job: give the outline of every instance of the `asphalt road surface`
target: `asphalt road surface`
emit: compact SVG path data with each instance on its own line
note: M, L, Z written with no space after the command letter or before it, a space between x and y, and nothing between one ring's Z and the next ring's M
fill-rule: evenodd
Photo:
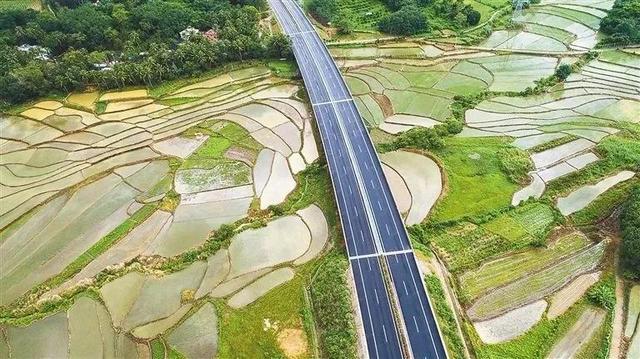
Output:
M412 358L443 358L447 357L428 297L405 229L371 140L351 95L338 69L324 44L298 4L291 0L270 0L270 4L285 32L291 38L293 51L302 75L318 125L331 176L353 275L355 280L357 296L365 333L368 355L372 358L402 358L401 337L405 336ZM401 321L394 321L392 306L392 297L399 305ZM387 271L389 280L385 286L384 267Z

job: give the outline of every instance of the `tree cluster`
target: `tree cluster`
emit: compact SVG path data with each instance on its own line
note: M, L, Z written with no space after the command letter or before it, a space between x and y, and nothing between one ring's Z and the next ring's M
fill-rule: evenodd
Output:
M431 7L437 15L443 18L457 26L477 25L482 15L462 0L419 0L386 0L385 3L394 12L384 17L378 24L380 31L391 34L405 36L412 35L429 30L428 22L423 10L426 7Z
M414 5L407 5L381 19L378 25L380 31L395 35L408 36L429 30L427 20L421 9Z
M12 10L0 11L0 105L14 104L54 92L67 92L94 85L104 89L143 84L152 85L164 80L197 74L231 61L265 57L281 57L290 55L288 40L282 36L261 36L258 27L261 12L254 6L265 7L265 0L207 0L145 1L103 0L95 4L81 0L57 0L51 4L54 11ZM217 39L206 39L200 33L183 40L179 32L190 26L203 31L214 29ZM37 49L26 52L18 50L18 45L35 45L48 51L49 57L42 57ZM108 64L108 69L103 70L101 64Z
M449 120L442 124L438 124L432 128L416 127L402 133L395 138L391 143L383 144L381 150L384 152L391 151L403 148L412 148L426 150L435 150L443 148L445 144L444 138L461 132L463 127L461 122L456 120Z
M309 10L312 15L319 21L324 24L331 22L335 19L338 14L338 6L336 0L311 0L308 5Z
M562 64L556 69L555 74L555 76L561 81L562 81L566 80L568 76L572 73L572 69L571 65L567 64Z
M621 265L626 275L632 279L640 279L640 186L636 186L627 200L622 212L621 219L622 241L620 253L620 259Z
M478 24L482 15L470 5L465 3L464 0L436 0L433 5L436 14L460 26L464 26L468 25L473 26Z
M608 12L607 16L602 19L600 26L600 31L610 36L602 41L604 44L617 45L623 46L633 44L640 44L640 0L616 0L612 9Z

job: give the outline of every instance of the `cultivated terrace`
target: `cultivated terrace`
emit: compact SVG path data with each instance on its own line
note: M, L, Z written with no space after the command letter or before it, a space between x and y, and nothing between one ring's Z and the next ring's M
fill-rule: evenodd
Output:
M313 112L288 41L265 0L0 0L0 358L355 358L365 356L359 311L332 186ZM340 68L375 145L395 201L410 234L445 345L450 358L640 358L640 34L640 0L304 0L303 5Z

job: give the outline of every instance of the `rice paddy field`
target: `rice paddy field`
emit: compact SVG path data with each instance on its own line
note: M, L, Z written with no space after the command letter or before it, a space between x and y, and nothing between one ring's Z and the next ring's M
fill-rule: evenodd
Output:
M514 19L523 25L523 30L502 30L493 32L487 40L479 46L501 49L512 49L545 52L559 52L569 50L590 50L597 44L597 31L601 20L613 5L613 1L602 1L544 0L526 9L520 19Z
M312 358L322 335L314 334L313 304L305 292L331 252L340 255L342 241L330 181L323 163L313 116L299 79L276 75L292 64L279 63L229 69L197 79L168 82L156 87L70 94L64 99L44 99L2 116L0 148L0 253L13 253L0 262L0 352L10 357L82 357L95 352L104 357L199 358ZM599 50L596 58L581 55L596 46L599 23L613 3L609 0L544 0L526 10L519 30L496 30L477 48L413 39L330 46L376 145L388 144L408 130L458 121L464 124L461 134L442 136L442 145L432 149L401 148L379 154L397 206L417 245L431 253L447 275L446 293L459 308L458 322L468 348L476 358L605 357L612 331L613 309L595 302L593 291L616 289L612 266L615 240L607 222L633 186L640 184L640 54L631 50ZM339 1L340 12L351 13L358 29L371 30L388 9L378 0ZM625 294L623 336L626 344L638 343L639 287L631 285ZM571 76L540 90L540 80L551 77L561 64L574 64ZM485 17L507 4L497 0L470 1ZM517 160L523 163L516 174L509 165ZM456 318L438 318L452 328Z
M384 145L414 127L430 127L462 117L465 126L459 135L443 138L443 147L422 151L433 157L442 170L442 193L424 221L415 224L413 234L433 250L454 278L452 286L466 315L460 317L477 358L589 357L607 355L613 308L598 309L587 299L592 288L612 282L610 242L593 233L639 182L640 144L640 55L628 50L601 50L597 56L558 55L566 51L586 52L596 47L599 23L613 3L609 1L543 1L525 10L521 30L496 30L476 49L417 41L390 42L347 47L331 46L360 110L371 130L373 141ZM566 80L532 92L541 79L550 78L561 64L574 64L572 73ZM530 168L518 178L507 172L504 165L516 154L529 159ZM630 305L626 340L631 343L636 307ZM461 96L471 104L460 113Z
M300 88L299 82L278 78L264 65L224 72L189 82L167 83L158 88L72 94L60 101L44 100L2 118L2 203L0 252L15 254L1 262L0 306L4 324L0 325L2 346L11 348L10 357L83 357L98 350L106 357L157 357L159 352L191 358L236 357L233 349L242 338L232 334L240 320L245 330L253 330L258 345L246 345L246 357L256 357L265 351L279 356L283 349L275 338L281 330L294 331L302 344L309 340L302 324L301 312L310 305L303 300L303 290L316 263L335 239L335 212L326 171L304 172L320 156L309 106L295 95ZM274 306L268 295L275 290L300 299L285 307ZM275 325L271 331L263 330L263 318L252 314L266 302Z

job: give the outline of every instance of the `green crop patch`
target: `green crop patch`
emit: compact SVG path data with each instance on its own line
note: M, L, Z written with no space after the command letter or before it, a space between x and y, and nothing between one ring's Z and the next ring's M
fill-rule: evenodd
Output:
M498 154L502 149L509 146L507 138L459 138L455 137L445 139L445 145L442 150L434 151L434 155L440 159L446 176L446 193L444 199L437 204L431 218L433 222L438 222L459 219L465 216L480 216L495 210L505 208L510 206L512 194L519 188L502 169Z
M538 271L555 263L566 257L583 249L590 243L583 235L572 234L561 238L555 243L551 244L548 248L539 248L513 254L497 260L484 264L478 269L473 270L466 273L460 277L460 284L466 294L470 298L474 298L491 289L501 286Z
M524 335L510 341L504 343L491 345L483 344L478 337L472 337L478 358L483 359L511 358L516 359L543 358L550 352L555 342L563 336L579 318L588 307L584 302L580 302L561 316L553 320L544 318ZM470 331L474 331L470 326Z

